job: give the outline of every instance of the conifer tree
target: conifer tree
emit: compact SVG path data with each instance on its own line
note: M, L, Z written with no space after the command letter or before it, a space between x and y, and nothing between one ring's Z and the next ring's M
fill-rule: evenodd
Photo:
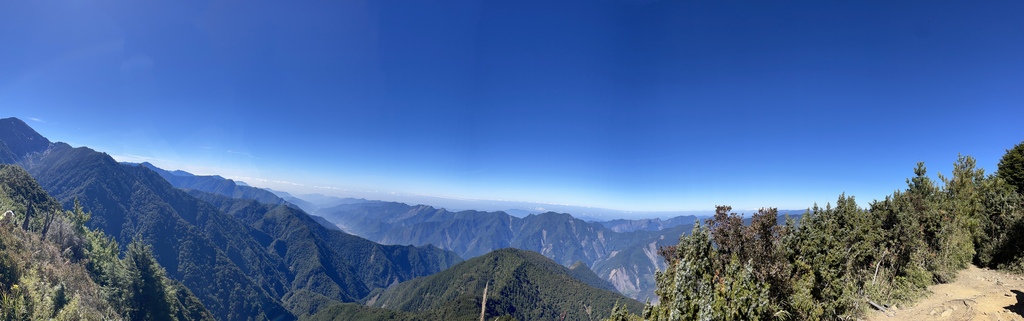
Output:
M131 311L130 320L174 320L175 313L174 295L171 289L165 282L165 272L156 261L150 247L136 240L128 245L125 262L128 266L131 279L130 284L130 305Z
M998 164L998 176L1014 187L1018 193L1024 194L1024 140L1005 152L1005 153Z

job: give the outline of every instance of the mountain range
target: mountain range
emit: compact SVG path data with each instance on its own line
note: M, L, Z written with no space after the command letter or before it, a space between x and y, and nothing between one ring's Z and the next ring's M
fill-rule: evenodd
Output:
M675 244L679 237L692 229L697 216L680 216L668 219L619 219L600 222L578 219L569 214L549 212L518 217L502 212L465 211L453 212L424 205L414 206L402 203L335 197L320 194L294 195L284 192L257 188L215 175L196 175L178 170L165 170L148 163L130 164L150 168L176 187L206 192L229 197L248 199L267 204L278 204L304 209L319 223L330 228L337 228L382 244L433 246L452 251L464 258L472 258L495 250L509 247L535 251L565 266L582 263L612 285L616 290L629 297L641 300L654 297L654 272L665 268L664 262L657 254L657 249L662 246Z
M71 208L76 200L93 215L88 226L103 231L123 245L139 240L152 246L155 258L166 269L169 276L187 286L218 320L288 320L312 312L309 306L288 298L317 297L326 302L350 302L363 297L372 290L417 277L436 273L462 260L453 254L433 247L384 246L317 224L301 211L291 211L289 205L276 205L275 210L260 213L268 218L242 220L174 186L148 167L118 163L108 155L84 147L74 148L64 143L52 143L16 118L0 119L0 160L21 166L50 194L66 208ZM263 230L282 233L297 232L287 238ZM276 227L270 227L271 222L281 222Z
M635 299L654 298L654 272L665 268L664 260L657 255L657 249L662 246L675 244L680 236L692 229L692 221L697 219L684 217L671 222L676 223L690 221L691 224L660 224L660 231L647 221L631 224L624 221L608 223L624 232L618 232L598 222L588 222L563 213L548 212L519 218L502 212L465 211L453 212L424 205L413 206L398 202L362 201L342 204L318 210L314 213L335 224L343 230L383 244L433 245L446 250L450 250L467 259L479 256L495 250L509 247L537 252L564 266L581 262L615 287L618 292Z
M425 205L410 205L402 203L353 199L347 199L331 207L322 207L312 212L346 231L383 244L433 245L456 253L466 260L495 250L509 247L537 252L565 266L581 262L603 279L611 283L618 292L637 300L650 299L656 301L654 276L655 272L666 269L665 261L657 254L659 247L676 244L680 236L690 232L698 218L694 216L680 216L668 219L620 219L609 221L586 221L564 213L549 212L518 217L502 212L464 211L454 212ZM783 213L792 213L797 211L779 211Z
M137 164L133 163L122 163L129 165L135 165L145 167L155 172L172 185L178 188L199 190L235 198L248 199L257 201L262 203L278 205L289 204L287 201L270 191L259 188L249 186L241 182L239 182L216 175L196 175L180 170L168 171L157 167L147 162Z
M0 163L19 166L59 206L69 210L78 204L92 215L86 226L111 236L125 253L128 244L144 244L178 293L178 319L260 320L392 318L419 319L440 317L446 319L476 319L481 298L473 298L479 279L493 287L487 315L528 319L554 320L604 317L616 302L637 313L641 303L614 292L618 287L591 270L595 255L606 252L602 233L639 235L664 231L611 232L600 224L576 219L566 214L547 213L518 219L501 212L460 212L461 219L446 211L417 206L418 211L436 214L437 234L460 230L470 238L454 237L446 246L462 252L443 249L428 241L416 246L397 237L391 246L343 231L337 224L306 212L338 213L339 207L373 204L403 208L409 205L325 196L308 201L280 191L265 190L218 176L194 175L180 170L166 171L148 163L119 163L105 153L47 140L18 118L0 119ZM488 233L503 233L507 223L526 235L542 235L538 238L487 238ZM410 304L426 293L445 300ZM412 225L421 233L433 235L427 226ZM656 229L648 223L639 223L635 229ZM544 255L514 248L539 248ZM471 255L474 259L463 263L462 254ZM478 234L468 232L483 227ZM647 241L649 234L638 238Z
M695 216L679 216L663 220L659 218L645 219L620 219L598 222L601 225L615 232L649 231L658 231L682 225L691 225L699 219Z
M148 163L137 164L155 171L179 188L197 190L232 197L249 199L272 204L283 204L309 212L314 220L329 228L337 228L382 244L414 245L421 246L431 245L454 252L463 258L473 258L495 250L509 247L535 251L565 266L580 263L595 271L600 278L613 285L616 291L636 300L655 299L654 272L665 269L665 263L656 253L661 246L674 245L680 236L690 231L699 218L691 215L662 219L618 219L606 221L587 221L562 213L548 212L517 217L501 211L489 212L471 210L454 212L432 206L336 197L319 194L292 195L287 192L261 189L215 175L199 176L178 170L172 171L161 169Z

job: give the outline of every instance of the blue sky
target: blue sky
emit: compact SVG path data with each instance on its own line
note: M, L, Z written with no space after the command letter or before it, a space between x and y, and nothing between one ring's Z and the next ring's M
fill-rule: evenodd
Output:
M958 153L974 156L991 173L1003 152L1024 139L1024 1L1012 1L660 1L4 1L0 7L0 114L23 118L49 139L88 146L128 161L147 160L165 168L242 178L250 184L294 191L343 194L355 191L380 193L383 200L405 194L579 205L637 211L707 210L720 203L743 209L763 207L802 208L831 201L844 192L866 203L903 187L916 162L924 160L932 172L948 172Z

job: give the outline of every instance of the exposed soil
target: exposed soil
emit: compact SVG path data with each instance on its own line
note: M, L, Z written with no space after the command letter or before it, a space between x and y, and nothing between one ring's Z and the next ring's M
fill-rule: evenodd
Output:
M960 272L956 281L949 284L934 285L928 288L932 293L907 307L897 307L886 312L874 310L867 315L867 320L952 320L956 321L979 320L1024 320L1024 275L1019 275L971 266Z

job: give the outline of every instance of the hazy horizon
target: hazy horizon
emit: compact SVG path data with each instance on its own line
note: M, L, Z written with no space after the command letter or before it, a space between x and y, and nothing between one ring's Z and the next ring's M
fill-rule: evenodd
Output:
M590 207L570 204L554 204L519 201L457 198L433 195L388 193L380 191L348 190L325 188L304 189L296 190L294 185L287 182L276 182L245 177L226 177L215 173L199 174L189 172L189 174L201 176L219 176L245 185L264 189L276 193L282 192L297 198L316 204L309 195L339 198L363 199L369 201L401 202L411 205L426 205L455 212L467 210L486 211L501 211L521 218L525 213L534 214L549 212L566 213L582 219L603 221L619 219L664 219L689 215L701 217L714 215L715 209L668 211L632 211L616 209ZM749 215L759 209L734 209L734 212ZM167 168L150 163L154 166L172 172L181 169ZM804 211L797 209L779 209L783 212ZM120 160L115 156L115 161L138 164L138 162Z

